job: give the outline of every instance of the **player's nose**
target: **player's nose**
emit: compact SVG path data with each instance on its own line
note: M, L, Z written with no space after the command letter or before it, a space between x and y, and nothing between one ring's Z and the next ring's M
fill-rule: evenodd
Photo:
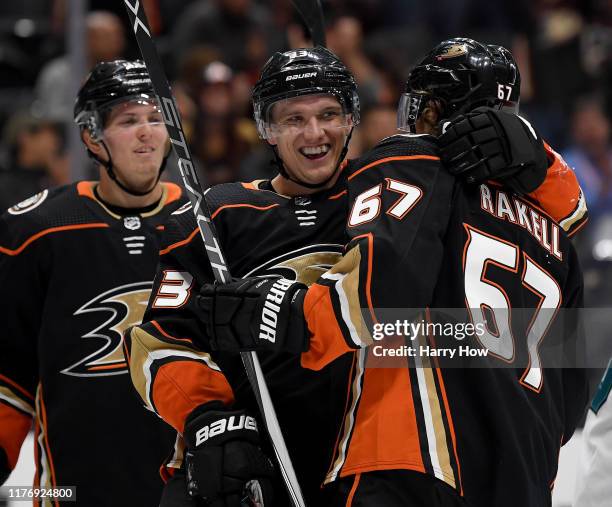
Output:
M316 116L312 116L306 123L304 126L304 138L318 138L324 135L324 130L322 126L322 123L318 120Z
M146 121L140 123L137 128L137 135L139 139L145 139L151 137L153 127L150 122Z

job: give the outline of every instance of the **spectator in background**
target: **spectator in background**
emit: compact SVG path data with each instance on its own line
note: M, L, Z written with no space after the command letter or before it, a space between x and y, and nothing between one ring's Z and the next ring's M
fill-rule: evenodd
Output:
M377 105L363 111L360 123L356 130L356 134L352 140L349 150L348 158L355 158L369 150L379 143L381 139L397 134L397 109L390 106L382 105Z
M0 162L0 210L4 211L11 206L41 191L46 188L68 183L68 170L67 161L64 151L64 142L60 126L55 122L34 117L29 112L17 112L10 119L5 127L2 138L3 151Z
M201 173L206 185L211 185L238 180L240 166L247 153L251 151L253 145L258 144L258 138L254 123L249 119L241 116L241 111L236 110L234 98L234 74L228 66L218 60L205 66L200 72L200 84L195 93L195 99L199 112L195 125L192 143L194 155L202 167Z
M281 42L282 34L272 28L272 23L269 11L259 4L251 0L213 0L205 1L199 0L186 7L174 26L171 48L173 59L176 65L180 66L183 57L190 50L198 46L213 46L221 52L221 60L234 71L251 71L256 76L258 69Z
M62 55L46 64L42 69L37 80L35 93L37 101L36 107L41 114L61 122L72 122L72 116L73 98L71 88L71 83L74 78L70 71L70 64L68 55ZM86 21L87 71L99 62L116 60L122 56L126 43L124 29L121 21L115 14L104 11L95 11L87 14Z
M571 146L563 152L563 156L568 164L573 167L581 185L589 207L589 212L592 220L596 220L603 212L612 212L612 154L610 121L605 115L602 107L598 101L593 99L587 99L576 102L571 124L572 142Z
M326 32L328 46L346 65L353 74L359 86L360 102L365 106L376 104L394 105L397 99L394 87L385 79L385 75L376 68L364 51L363 44L363 32L360 20L350 15L341 15L329 21Z

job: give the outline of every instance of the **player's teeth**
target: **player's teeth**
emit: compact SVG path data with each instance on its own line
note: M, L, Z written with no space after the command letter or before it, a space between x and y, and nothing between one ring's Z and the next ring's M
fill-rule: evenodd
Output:
M324 146L310 147L304 147L302 150L304 154L309 155L318 155L323 153L327 153L329 150L329 146L327 145L322 145Z

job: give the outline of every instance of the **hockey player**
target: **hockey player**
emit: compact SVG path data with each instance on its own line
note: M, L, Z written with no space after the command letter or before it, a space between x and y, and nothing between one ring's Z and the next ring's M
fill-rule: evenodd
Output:
M324 48L310 48L275 54L266 65L252 95L259 133L273 147L280 173L273 180L219 185L205 194L229 266L234 276L261 276L276 274L310 284L339 259L346 239L345 227L347 212L347 168L343 161L350 134L360 115L354 80L341 62ZM222 431L210 439L210 427L227 428L230 421L247 421L248 410L255 411L239 360L232 355L203 353L199 342L205 335L196 298L201 286L214 278L203 254L204 248L191 210L187 207L174 213L166 227L158 274L144 322L126 335L132 380L146 404L184 436L187 446L189 489L194 496L205 497L215 505L236 506L247 479L260 479L268 501L270 469L259 448L259 438L255 430ZM275 354L261 357L280 421L308 504L322 505L319 488L336 438L336 429L343 415L345 394L352 374L352 355L341 357L318 373L300 369L296 358ZM180 469L185 450L181 444L166 471L174 476L166 490L163 505L190 501L185 492L185 478ZM576 196L580 193L574 177L568 184ZM459 141L469 128L452 138ZM245 465L246 456L255 457ZM554 165L561 163L553 154ZM481 170L484 163L474 164Z
M147 412L132 391L121 343L123 329L140 322L152 287L161 232L168 215L185 201L180 187L159 181L169 148L169 140L144 63L120 60L101 63L94 68L78 93L74 113L86 149L99 166L99 181L83 181L50 190L46 190L10 208L0 219L0 297L4 330L0 338L0 483L4 481L16 463L23 440L33 424L35 440L35 488L75 486L78 505L97 506L122 505L157 505L163 484L156 471L172 446L174 432L155 415ZM64 505L64 501L51 493L36 500L35 505Z
M281 274L311 284L340 258L345 240L344 224L347 206L343 162L352 129L359 122L359 105L354 78L334 54L320 47L275 54L268 62L253 93L256 120L261 136L268 141L278 161L279 173L273 180L219 185L209 190L205 196L229 267L234 276ZM241 421L257 411L238 357L210 356L198 351L197 341L202 331L195 299L202 284L214 280L192 211L188 206L174 213L166 226L158 274L144 324L126 335L132 380L146 404L184 436L187 446L187 468L190 492L219 506L238 507L246 481L237 480L246 474L260 482L265 505L270 505L270 465L261 448L254 426L204 439L205 428L225 424L218 421ZM309 457L294 463L310 504L317 505L320 479L327 460L329 447L315 444L321 441L333 446L333 427L324 422L340 418L343 387L336 383L349 363L343 358L318 374L300 369L296 358L284 354L261 356L262 366L268 374L269 386L289 448L298 455ZM165 489L162 505L187 504L184 475L178 473ZM177 446L176 455L166 470L174 476L185 450ZM274 487L278 505L289 504L278 498L283 492L282 486ZM293 417L302 412L303 418Z
M352 361L341 423L325 480L332 495L329 505L392 506L545 506L550 505L560 446L570 438L586 403L587 387L583 369L562 368L557 355L573 357L579 350L579 330L571 310L582 305L582 281L575 251L559 224L531 200L487 182L473 187L453 178L441 167L437 142L440 119L454 118L460 131L483 112L469 113L475 106L510 106L518 100L518 72L507 50L466 39L453 39L440 44L411 72L399 111L400 126L415 133L390 137L346 168L350 212L347 230L351 240L341 261L308 289L294 280L250 278L225 285L205 285L199 300L207 337L213 350L283 350L300 353L302 365L315 371L348 354ZM408 335L394 337L397 348L417 347L395 363L376 363L376 347L367 347L388 308L423 310L424 322L436 322L435 309L463 309L465 322L481 326L482 332L463 339L422 333L412 341ZM456 351L463 346L492 356L445 361L422 351L438 347ZM501 84L505 94L496 94Z

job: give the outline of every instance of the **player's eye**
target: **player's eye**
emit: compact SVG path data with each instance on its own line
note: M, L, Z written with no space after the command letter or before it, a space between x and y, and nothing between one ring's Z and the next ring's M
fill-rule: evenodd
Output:
M162 113L155 113L151 115L150 115L148 119L149 123L163 123L163 118L161 114Z
M129 116L131 117L125 117L120 120L119 124L123 126L129 126L133 125L137 123L137 121L135 117Z
M327 121L331 121L336 119L340 117L342 113L338 110L329 110L322 113L322 120Z
M299 115L294 115L286 118L282 120L281 125L286 126L298 126L302 124L303 122L303 118Z

